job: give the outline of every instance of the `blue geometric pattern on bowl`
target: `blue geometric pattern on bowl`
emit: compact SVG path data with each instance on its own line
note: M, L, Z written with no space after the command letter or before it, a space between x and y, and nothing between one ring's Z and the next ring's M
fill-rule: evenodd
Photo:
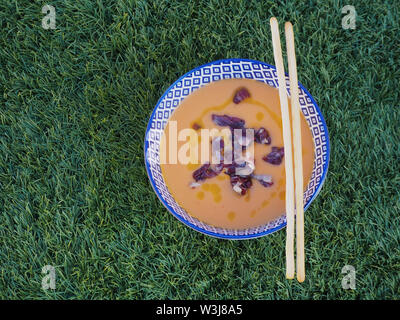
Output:
M180 78L167 90L159 100L151 116L147 127L144 147L146 168L151 184L160 200L171 213L179 220L188 226L198 231L211 236L228 239L246 239L258 237L269 234L286 226L286 217L284 212L278 219L257 227L246 229L228 229L211 226L192 217L177 203L170 193L166 185L161 172L159 152L162 133L172 113L179 105L182 100L191 93L201 87L212 82L224 79L239 78L254 79L278 88L278 81L275 67L259 61L244 59L225 59L203 65L192 70ZM299 82L299 100L302 111L312 132L315 148L314 165L310 181L304 193L304 204L306 209L319 193L327 173L329 161L330 148L327 128L321 112L313 98ZM286 75L286 85L289 89L289 80ZM290 97L290 89L287 93Z

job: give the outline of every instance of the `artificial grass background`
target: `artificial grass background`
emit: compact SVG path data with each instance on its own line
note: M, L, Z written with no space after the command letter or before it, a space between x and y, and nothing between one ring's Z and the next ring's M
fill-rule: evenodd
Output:
M358 1L353 4L357 12L356 30L343 30L341 9L348 1L296 1L286 4L269 1L229 1L225 0L183 1L2 1L0 2L0 299L33 298L192 299L196 298L215 299L400 299L400 202L400 186L399 19L400 3L396 1ZM284 230L257 240L239 241L217 240L195 232L177 221L159 202L148 181L143 161L143 140L148 119L155 104L166 88L181 75L199 65L219 59L236 57L256 59L274 64L268 19L273 15L282 21L291 20L295 28L300 82L310 91L321 108L328 126L332 150L329 172L321 193L306 212L306 281L302 284L285 279ZM41 25L43 4L55 5L57 30L44 30ZM56 290L41 289L42 267L49 264L56 267ZM357 279L355 290L342 290L342 267L347 264L355 266Z

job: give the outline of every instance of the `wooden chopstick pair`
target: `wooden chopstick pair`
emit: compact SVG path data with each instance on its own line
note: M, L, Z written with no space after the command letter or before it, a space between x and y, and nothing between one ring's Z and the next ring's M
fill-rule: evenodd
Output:
M278 21L273 16L270 20L274 56L278 79L279 91L279 95L281 107L285 158L286 186L286 194L285 198L287 223L286 252L286 275L287 279L293 279L295 271L294 268L294 215L295 203L294 194L296 198L296 258L297 280L302 283L305 279L304 234L303 181L302 148L298 83L296 59L295 52L293 25L289 22L285 23L286 48L287 50L290 85L291 109L293 125L294 155L294 161L295 169L293 174L293 161L290 117L288 107L288 99L286 93L286 81L283 62ZM295 182L295 195L294 192L294 180ZM295 174L295 180L292 178Z

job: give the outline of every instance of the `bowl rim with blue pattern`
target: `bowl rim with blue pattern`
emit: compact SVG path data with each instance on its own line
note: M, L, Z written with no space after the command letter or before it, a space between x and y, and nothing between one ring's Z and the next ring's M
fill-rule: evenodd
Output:
M170 213L180 221L191 228L204 234L218 238L235 240L256 238L270 234L287 226L285 212L278 218L261 226L247 229L229 229L211 226L190 216L173 198L169 192L162 175L159 160L159 145L162 132L172 113L186 96L201 87L209 83L225 79L239 78L254 79L278 88L278 82L275 67L266 63L250 59L233 58L214 61L194 68L175 81L164 93L158 101L150 117L146 131L144 145L144 157L146 170L152 187L160 200ZM312 175L304 193L304 211L308 208L320 191L327 175L330 157L330 147L328 131L324 118L315 100L303 85L299 81L299 99L301 109L311 130L314 142L314 165ZM287 93L290 97L289 80L288 75L286 73Z

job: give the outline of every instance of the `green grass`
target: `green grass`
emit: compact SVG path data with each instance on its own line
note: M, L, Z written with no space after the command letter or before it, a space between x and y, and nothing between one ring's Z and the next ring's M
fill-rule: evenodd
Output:
M356 1L357 18L355 31L341 29L341 9L348 1L292 1L290 5L268 1L241 1L211 0L184 2L159 0L155 1L10 1L0 3L0 298L113 299L227 299L400 299L400 117L399 82L400 76L399 3L395 1ZM239 241L217 240L193 231L177 221L159 202L148 181L143 161L143 140L149 115L164 90L181 75L199 65L222 58L236 57L256 59L274 64L268 20L274 14L282 22L290 19L295 27L300 82L311 92L321 108L328 126L332 149L329 173L321 193L306 212L306 281L302 284L285 279L284 230L257 240ZM47 3L56 6L57 30L43 30L41 7ZM342 290L342 266L352 264L357 272L357 290ZM49 264L56 267L56 290L41 290L42 267Z

